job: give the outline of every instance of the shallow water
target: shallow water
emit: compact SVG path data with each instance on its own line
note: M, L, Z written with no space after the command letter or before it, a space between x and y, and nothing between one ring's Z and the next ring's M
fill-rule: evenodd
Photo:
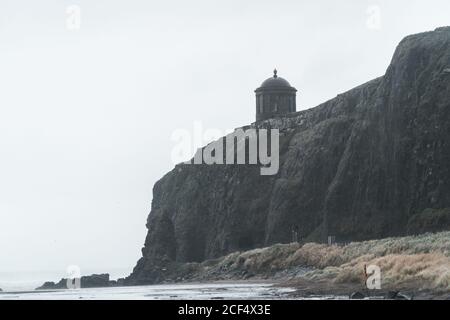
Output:
M93 300L97 299L118 300L163 300L180 299L184 300L197 299L284 299L288 298L288 293L294 291L294 289L273 287L272 284L264 283L211 283L209 284L173 284L142 286L105 288L93 288L66 290L37 291L19 292L0 292L0 299L16 299L39 300L71 300L86 299Z

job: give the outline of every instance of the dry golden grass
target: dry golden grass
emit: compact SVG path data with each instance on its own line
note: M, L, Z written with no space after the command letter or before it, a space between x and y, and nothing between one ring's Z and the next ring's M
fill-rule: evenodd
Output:
M217 266L225 270L244 270L257 274L268 274L300 266L315 268L304 276L311 280L327 280L336 283L364 283L364 265L376 265L381 268L382 276L382 284L386 286L395 286L414 283L424 289L432 289L444 291L450 291L450 232L439 233L397 238L391 238L353 243L342 247L313 243L309 243L302 246L298 244L275 245L270 247L243 252L233 253L220 260Z

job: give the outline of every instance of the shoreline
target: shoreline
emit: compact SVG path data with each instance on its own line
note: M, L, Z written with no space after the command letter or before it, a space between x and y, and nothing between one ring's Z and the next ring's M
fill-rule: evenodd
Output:
M273 286L274 283L245 281L228 282L218 282L198 283L196 284L190 283L162 284L135 286L127 286L100 288L63 289L55 290L40 290L21 292L9 292L3 295L0 292L0 300L16 299L33 300L76 300L80 299L89 300L195 300L271 300L288 299L287 294L294 291L294 289L278 286Z
M437 292L430 290L423 290L410 284L406 284L396 288L383 288L379 290L369 290L361 284L349 283L343 283L337 284L330 281L314 281L301 278L285 278L281 279L261 278L247 279L223 279L207 281L187 281L153 284L131 285L125 285L110 287L96 287L73 289L54 289L48 290L44 289L36 290L12 291L4 291L0 292L0 296L5 295L42 295L66 293L89 292L102 291L105 289L129 291L135 289L149 290L163 287L180 289L187 287L206 287L211 286L220 288L220 286L249 286L260 285L277 290L283 289L292 290L284 292L282 296L268 296L269 299L297 300L314 299L331 299L335 300L350 299L350 296L355 293L360 293L364 295L363 299L373 300L386 299L392 299L388 296L393 293L399 293L401 298L391 298L399 300L450 300L450 294L445 292Z
M241 284L268 284L278 288L293 288L289 298L309 298L313 296L349 296L357 292L356 297L379 296L398 298L400 293L404 298L423 299L450 299L450 232L432 233L415 236L401 237L350 243L343 246L338 246L315 243L301 243L280 244L248 251L232 253L226 256L197 263L181 263L165 260L152 264L142 273L143 277L130 276L116 281L109 279L109 274L97 274L81 277L82 288L128 287L186 285L191 286ZM368 277L366 266L379 267L379 290L368 290L364 287ZM49 290L66 288L66 279L62 279L58 282L47 282L38 288Z
M198 281L207 282L222 280L229 281L245 280L252 281L259 280L273 282L282 286L293 287L297 289L294 297L307 297L311 295L343 295L348 296L357 291L366 296L370 295L394 297L399 293L410 298L427 299L450 299L450 231L437 233L428 233L414 236L396 237L358 242L354 242L341 246L312 243L303 243L277 244L269 247L240 252L235 252L223 257L198 263L183 263L167 262L163 265L151 264L140 274L146 277L130 277L125 280L132 284L153 282L166 283L177 283ZM367 271L366 266L378 267L380 289L368 291L365 287L366 279L373 274Z

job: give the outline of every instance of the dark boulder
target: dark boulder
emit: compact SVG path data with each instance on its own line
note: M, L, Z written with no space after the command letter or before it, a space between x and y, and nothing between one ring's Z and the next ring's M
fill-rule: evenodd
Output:
M412 300L412 297L410 297L404 294L397 291L390 291L386 294L385 299L392 300Z
M359 300L364 299L367 297L364 294L358 291L356 292L354 292L350 294L349 298L353 300Z

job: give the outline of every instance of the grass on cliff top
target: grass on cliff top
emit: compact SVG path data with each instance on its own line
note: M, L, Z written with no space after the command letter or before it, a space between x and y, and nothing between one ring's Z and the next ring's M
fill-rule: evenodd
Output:
M251 274L259 275L270 274L300 266L314 268L314 270L307 273L304 277L310 280L325 280L337 283L361 283L364 279L364 265L378 265L382 272L382 282L386 285L393 286L406 285L410 283L418 284L423 289L450 291L450 232L439 233L397 238L390 238L352 243L341 247L315 243L274 245L270 247L243 252L232 253L219 261L217 265L211 266L204 265L207 269L216 268L225 271L241 270Z

